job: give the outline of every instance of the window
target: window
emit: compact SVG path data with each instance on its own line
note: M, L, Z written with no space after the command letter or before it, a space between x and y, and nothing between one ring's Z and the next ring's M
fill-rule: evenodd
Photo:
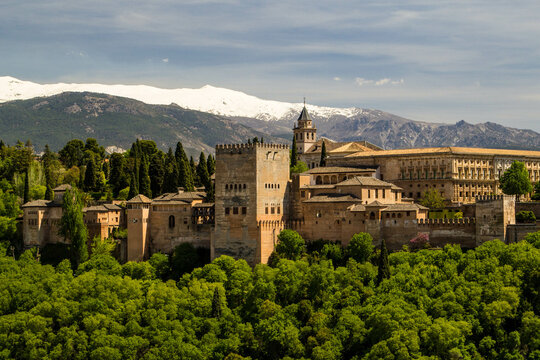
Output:
M243 184L243 189L246 189L246 184Z
M225 184L225 190L228 190L228 184Z
M236 215L238 214L238 207L233 207L233 214Z
M379 196L379 192L378 189L375 189L375 197L377 200Z
M275 207L272 206L271 209L271 214L275 214Z
M268 214L269 212L268 207L265 207L265 214Z
M175 226L175 217L172 215L170 215L168 220L169 228L174 228Z
M229 215L230 213L230 209L231 208L227 207L225 209L225 215Z
M301 191L301 197L304 198L305 196L305 191Z
M371 190L368 189L368 196L366 197L370 198L371 196Z
M247 208L246 207L242 207L242 215L246 215L247 213Z

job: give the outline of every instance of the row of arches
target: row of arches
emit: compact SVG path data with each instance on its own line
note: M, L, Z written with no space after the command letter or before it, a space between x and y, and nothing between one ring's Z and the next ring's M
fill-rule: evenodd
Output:
M247 186L246 184L225 184L225 190L244 190L248 187Z

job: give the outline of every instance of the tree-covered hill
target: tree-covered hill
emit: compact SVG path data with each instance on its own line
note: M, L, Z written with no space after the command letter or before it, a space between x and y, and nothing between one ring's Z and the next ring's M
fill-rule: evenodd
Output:
M337 359L540 359L540 323L539 312L540 250L528 242L506 245L497 240L486 243L474 250L464 252L457 246L447 246L442 250L403 251L389 255L390 277L377 286L376 254L355 261L353 255L340 266L328 259L336 258L336 248L329 245L298 260L275 259L273 267L265 265L249 267L245 261L223 256L204 266L182 276L165 282L159 279L166 272L166 257L156 253L148 262L119 264L110 255L97 252L73 273L66 259L55 267L40 264L32 251L26 251L17 262L9 256L0 255L0 359L11 359Z
M13 144L18 140L31 140L38 152L47 144L54 150L58 150L68 141L75 138L84 139L89 137L97 139L104 147L115 146L127 149L135 139L153 139L163 151L181 141L190 155L197 155L202 151L210 153L217 143L239 143L255 137L266 137L268 141L284 141L269 137L248 127L221 116L181 108L175 105L149 105L135 100L102 94L88 93L64 93L54 96L9 102L0 104L0 138L5 142Z

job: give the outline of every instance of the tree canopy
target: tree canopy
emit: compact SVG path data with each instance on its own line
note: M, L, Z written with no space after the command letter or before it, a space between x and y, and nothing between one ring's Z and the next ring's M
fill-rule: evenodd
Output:
M529 178L529 174L523 162L514 161L510 167L503 174L500 179L500 186L503 192L508 195L515 195L519 196L527 194L532 192L533 188Z

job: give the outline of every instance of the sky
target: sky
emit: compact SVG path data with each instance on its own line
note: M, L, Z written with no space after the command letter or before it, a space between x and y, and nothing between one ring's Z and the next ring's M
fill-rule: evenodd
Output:
M454 123L461 120L473 123L495 122L508 126L540 130L540 0L511 1L487 0L421 1L399 0L326 1L144 0L0 0L0 74L40 83L63 82L121 84L143 84L167 88L201 87L207 84L237 90L266 99L300 103L305 96L308 103L325 106L375 108L415 120Z

